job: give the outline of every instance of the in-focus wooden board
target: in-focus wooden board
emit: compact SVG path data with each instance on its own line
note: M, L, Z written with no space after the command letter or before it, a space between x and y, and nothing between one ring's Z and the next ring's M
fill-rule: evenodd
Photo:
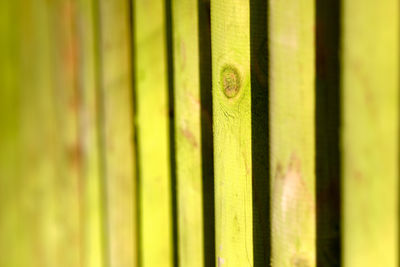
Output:
M178 245L180 266L197 267L204 266L203 238L202 175L202 162L201 123L200 119L201 115L199 49L198 11L199 5L197 0L172 0L172 23L174 59L175 135L176 139L177 183Z
M136 230L137 226L136 209L136 180L135 173L133 112L132 81L130 6L129 0L118 0L114 1L100 0L98 18L99 18L100 50L99 61L100 59L101 92L102 148L102 162L105 174L106 200L106 228L107 234L106 241L108 248L108 264L112 267L129 267L137 265Z
M316 259L315 234L316 230L315 213L315 169L314 96L314 79L315 75L314 64L314 2L310 0L269 1L269 50L270 116L271 191L271 257L272 266L316 266Z
M370 0L362 1L345 0L342 5L342 77L343 115L342 142L343 164L343 198L342 202L343 218L343 240L342 244L343 256L343 266L348 267L391 266L398 266L399 249L398 242L399 217L398 212L399 190L398 175L399 167L398 152L399 95L399 2L395 0L386 0L378 2Z
M153 267L172 266L173 261L172 226L172 211L169 148L169 111L168 104L167 71L165 10L165 0L135 0L133 4L134 43L135 51L135 64L136 116L136 122L138 141L139 182L140 220L140 259L143 267Z
M99 61L97 57L99 46L97 7L97 1L91 0L79 0L77 3L77 12L75 26L77 37L77 79L78 93L80 97L79 107L79 135L81 146L81 171L82 187L81 191L82 209L83 266L88 267L100 267L105 266L105 247L104 206L105 201L104 188L104 176L100 152L100 114L99 110L100 106L99 99L100 92Z
M249 1L229 0L211 0L212 75L213 93L214 150L215 176L215 204L216 266L253 266L252 223L252 185L251 132L250 47L250 32Z

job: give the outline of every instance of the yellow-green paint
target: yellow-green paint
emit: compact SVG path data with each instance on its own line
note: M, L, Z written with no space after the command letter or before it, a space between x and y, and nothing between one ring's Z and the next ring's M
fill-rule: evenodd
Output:
M399 89L399 2L395 0L386 0L378 2L370 0L361 1L345 0L342 4L342 119L342 139L341 143L343 172L342 183L342 243L343 267L398 266L398 225L399 161L398 157Z
M250 53L250 30L249 1L235 0L211 0L211 31L213 111L215 190L215 208L216 266L253 266L252 223L252 183L251 132Z
M167 77L166 34L165 15L165 1L159 0L135 0L133 5L135 61L135 84L137 109L136 123L138 138L138 146L140 185L139 189L140 199L140 240L141 262L144 267L172 266L173 261L172 228L172 211L170 171L169 160L169 120Z
M82 187L81 191L82 207L82 227L83 249L82 262L84 267L101 267L105 266L105 257L104 204L104 195L103 170L101 163L99 143L100 111L99 113L100 104L98 101L100 92L99 75L99 59L97 58L99 46L98 40L98 18L96 14L97 2L93 0L78 0L77 5L76 30L77 32L77 64L78 88L80 97L79 110L79 135L81 146L81 171Z
M315 164L314 101L315 94L314 83L315 72L314 19L314 0L296 0L274 1L270 0L269 5L269 82L270 90L269 94L270 112L270 160L271 172L270 177L271 199L271 260L272 266L280 267L293 266L316 266Z
M199 5L197 0L172 0L172 19L174 71L175 123L177 177L178 251L180 266L199 267L204 267L203 236L202 181L202 162L201 153L202 145L201 141L200 116L201 111L200 94L200 82L198 12Z
M18 164L19 154L18 146L19 146L19 106L19 77L21 73L19 67L18 55L19 51L19 37L17 33L21 28L20 16L18 12L20 5L20 1L1 1L0 6L0 110L0 212L0 250L2 255L0 258L0 266L8 266L13 267L22 265L26 263L24 259L18 258L22 255L28 258L29 256L26 246L27 241L24 237L25 223L21 220L20 201L18 189L23 186L21 176L18 171L20 165Z
M107 255L108 261L107 265L113 267L126 267L137 266L137 252L136 231L137 227L136 208L136 188L134 142L134 130L132 96L131 31L130 26L130 5L128 0L118 0L112 1L100 0L98 12L100 41L100 60L101 90L101 119L102 153L105 182L106 228Z
M53 252L54 262L57 266L80 266L82 253L81 232L81 202L80 198L81 178L81 163L80 159L81 147L78 135L78 123L79 97L77 93L76 60L76 38L74 26L75 20L75 1L54 0L48 2L49 26L49 33L52 45L47 52L51 56L52 92L48 92L54 97L50 101L53 105L54 109L56 137L55 152L55 157L58 162L55 175L52 180L47 186L52 186L48 189L51 197L46 204L53 217L57 233L54 238Z

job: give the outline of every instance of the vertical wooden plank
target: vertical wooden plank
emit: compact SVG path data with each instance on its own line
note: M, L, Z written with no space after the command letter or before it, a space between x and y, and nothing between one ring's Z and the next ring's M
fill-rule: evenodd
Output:
M18 145L19 145L19 127L18 123L19 111L19 77L20 73L18 51L20 38L19 34L20 29L19 16L17 11L20 5L20 1L1 1L0 6L0 108L0 210L0 249L2 256L0 259L0 266L18 266L18 264L24 264L23 260L18 258L18 251L22 257L28 257L28 253L25 249L25 240L22 238L24 233L20 231L23 226L18 208L20 203L18 192L21 180L17 170L18 167L17 162L19 155ZM20 251L16 250L20 244Z
M171 201L170 163L169 154L168 118L169 114L168 105L167 70L165 10L165 0L135 0L133 7L134 30L135 40L135 83L137 110L136 119L138 134L138 145L140 184L140 221L141 263L143 267L162 266L172 266L173 260Z
M399 167L398 154L399 92L399 2L395 0L373 1L345 1L343 3L343 17L342 22L343 40L342 69L343 121L342 140L343 162L343 261L343 266L398 266L398 223L398 173Z
M81 266L82 249L81 236L81 181L80 177L81 169L81 148L78 136L78 121L79 97L76 84L76 37L74 28L75 18L75 1L52 0L48 4L50 35L52 46L49 51L51 58L53 97L52 102L54 106L55 120L55 126L57 131L56 142L56 157L59 161L50 191L52 204L49 208L52 213L57 233L55 240L55 265L60 266Z
M56 119L54 79L54 63L51 58L55 43L51 35L51 20L49 3L38 0L24 0L21 19L21 71L25 78L20 80L20 148L21 179L23 186L18 189L20 200L20 218L23 222L20 230L27 239L26 249L30 252L23 257L19 256L19 266L49 266L58 265L62 259L60 253L64 241L65 231L56 215L58 209L63 209L55 197L63 197L56 185L57 181L65 182L65 176L59 176L60 158L60 137L56 124ZM64 259L69 257L75 251L68 248Z
M177 182L178 246L179 266L204 266L203 245L204 247L202 188L202 166L201 120L200 86L199 41L199 32L198 27L199 19L198 10L200 6L196 0L172 0L172 23L174 59L175 132L176 142Z
M104 179L100 151L100 131L99 93L99 61L97 57L99 46L97 18L96 14L97 2L93 0L79 0L77 3L77 23L76 27L79 40L77 52L78 62L78 87L81 98L79 111L80 121L80 136L82 159L82 218L83 244L83 266L88 267L100 267L105 266L105 242L104 219Z
M315 95L314 88L315 71L314 66L314 1L308 0L287 0L283 1L270 1L269 31L270 45L270 110L271 196L271 249L273 266L316 266L315 227L315 162L314 99Z
M217 266L253 266L252 223L252 187L251 128L250 55L250 34L249 1L229 0L211 0L212 73L213 95L214 144L215 180L216 261Z
M99 12L100 42L101 78L103 134L103 151L105 174L105 179L107 206L107 237L109 266L136 266L137 261L136 234L136 199L135 195L136 189L133 143L134 139L133 124L131 52L130 5L128 0L119 0L115 1L101 0Z

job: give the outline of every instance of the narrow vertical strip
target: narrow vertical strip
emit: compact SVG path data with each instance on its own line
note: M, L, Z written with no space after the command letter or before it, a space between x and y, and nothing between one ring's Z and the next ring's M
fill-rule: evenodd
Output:
M269 51L268 34L268 2L264 0L250 0L250 34L251 90L251 125L252 157L253 219L253 241L254 267L270 266L270 193L269 174L270 170L269 166L270 162L269 143L269 108L268 95L269 91L268 74L268 55Z
M212 69L214 140L215 186L216 262L217 266L253 266L252 190L251 124L250 47L250 2L238 0L211 0Z
M76 37L74 24L76 17L75 2L71 0L65 1L55 0L48 3L50 35L52 46L47 52L51 54L52 96L51 102L54 108L55 126L57 131L56 144L56 158L60 161L56 168L56 172L51 182L51 187L49 189L50 198L47 209L53 216L55 231L59 233L54 236L53 252L51 255L58 266L81 266L82 262L81 215L81 176L81 144L78 138L78 119L80 98L77 89L76 62Z
M343 255L343 266L350 267L386 266L391 267L398 266L398 229L399 225L398 212L399 179L398 175L399 165L398 151L399 93L399 0L386 0L378 2L371 0L359 1L345 0L341 3L343 7L342 26L342 94L343 98L342 111L343 124L341 146L343 153L342 163L343 167L342 187L343 191L342 203L343 215L343 239L342 243Z
M102 150L104 161L107 215L106 225L107 229L107 235L106 239L108 250L108 265L112 267L117 266L136 266L137 262L136 233L136 206L135 199L136 185L134 151L134 131L132 105L132 79L131 52L130 5L128 0L121 0L113 1L99 0L99 23L100 51L101 98L102 134L104 148Z
M165 0L165 23L166 45L167 69L168 105L168 110L169 118L168 122L169 126L169 145L170 177L171 200L172 232L172 257L174 267L179 267L180 261L179 263L178 248L179 244L178 231L178 195L177 172L177 165L176 142L177 138L176 131L175 108L175 73L174 64L175 50L173 42L173 33L172 0Z
M314 1L310 0L287 0L283 1L269 1L269 45L270 121L271 185L271 259L273 266L316 266L315 173L315 131L314 108L315 94L314 85L315 69L314 34L315 30Z
M173 266L173 229L171 185L171 177L170 130L170 118L167 63L166 5L164 0L135 0L133 4L135 63L134 67L135 75L135 83L136 111L135 118L137 130L138 146L138 157L140 181L139 195L140 193L140 259L143 267L164 267Z
M203 180L213 179L203 174L202 161L210 161L210 158L202 158L203 142L202 144L201 115L203 107L201 101L201 83L199 33L204 31L199 27L207 27L207 23L199 25L199 8L205 8L196 0L172 0L172 18L174 73L174 108L176 147L177 178L178 230L179 266L194 266L201 267L205 266L204 247L205 238L204 227L205 220L214 219L207 217L203 217L203 198L208 197L213 191L203 194Z
M199 58L200 92L200 104L201 110L200 114L201 126L201 138L202 190L203 200L202 198L203 218L203 239L204 267L215 267L215 206L214 183L214 164L213 141L213 122L212 99L212 80L211 57L211 28L210 5L210 0L198 0L198 9Z
M93 0L79 0L77 3L77 19L76 23L77 39L77 82L80 98L80 102L79 117L80 115L79 137L81 145L82 161L81 180L82 178L82 198L83 202L82 213L83 255L82 260L84 267L105 267L105 261L104 218L103 179L99 143L99 107L98 98L100 86L98 82L97 61L97 49L96 26L95 5Z
M341 238L341 170L340 147L339 137L340 131L341 109L340 84L340 12L340 1L332 0L316 1L316 77L315 81L316 91L315 129L316 141L316 193L317 261L317 266L340 266L341 262L341 250L340 246Z

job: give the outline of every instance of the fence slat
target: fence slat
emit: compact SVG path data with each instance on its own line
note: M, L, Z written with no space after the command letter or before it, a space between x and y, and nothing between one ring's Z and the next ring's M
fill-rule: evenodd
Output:
M175 128L176 144L177 180L178 247L179 251L179 266L204 266L203 255L203 224L202 189L201 128L200 78L199 61L198 0L173 0L172 5L174 65Z
M314 1L308 0L289 0L285 1L269 1L270 75L270 133L271 167L271 253L273 266L315 266L316 257L315 236L316 227L315 218L315 162L314 106L314 52Z
M57 233L54 239L55 243L53 247L55 254L51 255L58 266L80 266L82 253L80 219L81 203L80 198L81 148L78 136L78 125L79 97L76 85L76 38L74 26L75 14L75 3L71 0L66 1L56 0L48 3L50 33L49 31L52 46L48 52L51 57L52 90L51 94L54 98L50 101L54 104L55 120L55 126L57 130L56 143L56 157L59 162L51 184L51 199L47 205L52 214Z
M20 5L20 1L1 1L0 6L0 87L0 154L0 250L2 255L0 258L0 266L20 266L26 264L31 255L27 249L28 240L24 236L26 230L26 226L22 220L21 211L16 208L21 205L21 200L18 194L20 190L25 192L21 177L17 171L20 166L17 162L19 155L19 147L21 139L19 135L20 126L19 117L20 113L19 88L20 62L15 59L19 52L17 48L20 46L17 30L22 31L22 26L21 18L18 12Z
M107 256L109 266L136 266L137 262L136 230L137 226L136 209L136 179L135 175L133 118L132 93L131 44L130 11L130 5L128 0L118 0L114 1L103 0L99 1L100 53L101 96L102 129L102 162L105 174L106 198L106 223L107 235L106 240L108 248Z
M100 88L99 79L99 59L97 58L99 46L98 31L98 22L96 14L97 2L93 0L79 0L77 3L77 16L76 27L78 39L77 43L77 47L78 88L80 97L79 122L79 130L81 146L82 188L82 219L83 257L82 262L84 267L101 267L105 266L105 255L104 202L104 170L101 166L100 150L99 145L100 130L99 101Z
M211 0L211 23L212 57L213 111L214 133L215 191L216 260L217 266L253 266L252 226L252 174L251 149L250 58L250 34L249 1L229 0Z
M159 0L135 0L133 8L134 40L135 52L134 57L135 63L136 117L138 144L139 179L140 225L140 260L143 267L173 266L173 259L171 196L170 165L169 152L169 124L167 61L166 46L165 1Z
M342 50L342 62L343 128L342 132L343 178L342 182L343 188L343 240L342 244L343 256L343 265L348 267L369 266L398 266L398 229L399 225L398 212L398 174L399 168L398 155L399 92L399 2L395 0L375 1L346 1L343 4L342 29L343 33Z

